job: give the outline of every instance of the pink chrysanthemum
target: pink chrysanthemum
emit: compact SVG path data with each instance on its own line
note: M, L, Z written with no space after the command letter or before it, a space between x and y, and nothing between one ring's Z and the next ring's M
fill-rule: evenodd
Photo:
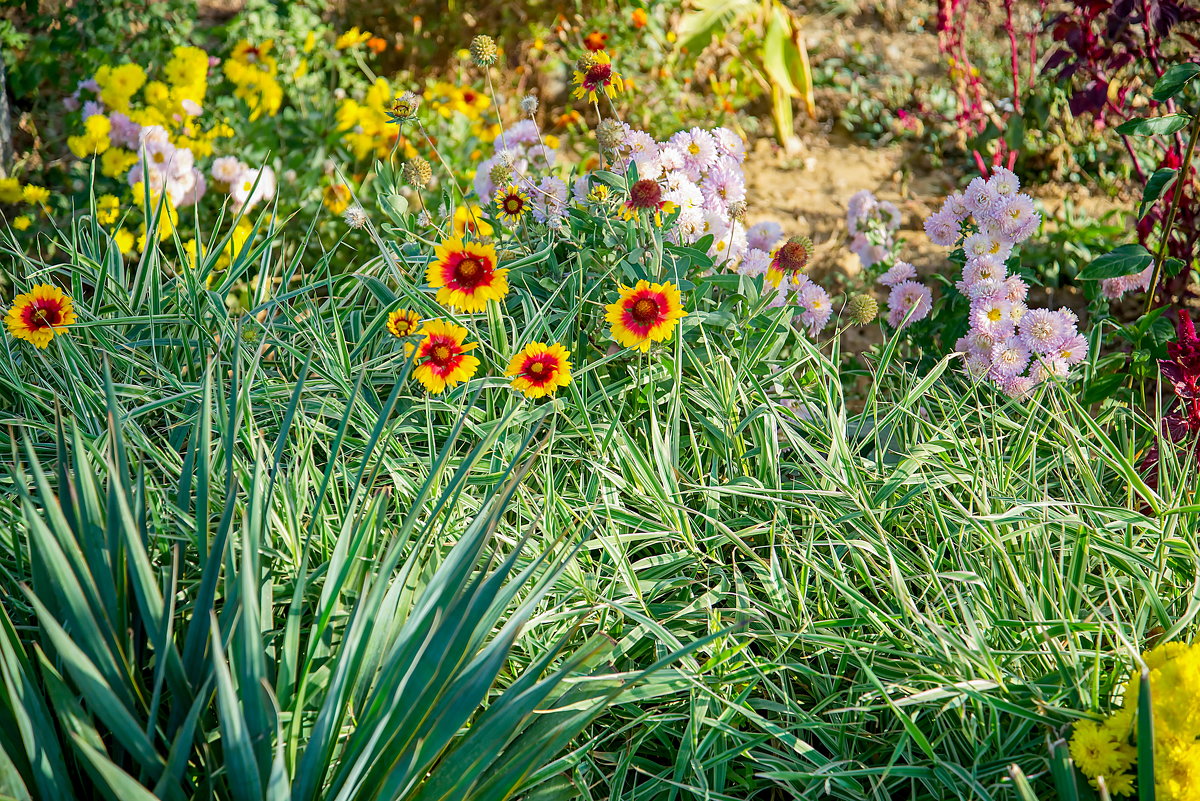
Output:
M994 377L1002 381L1023 373L1030 362L1031 353L1018 336L1010 336L993 346L992 355L992 368Z
M893 287L889 295L888 302L889 311L888 322L894 328L908 325L927 317L932 309L932 295L928 287L915 281L904 281Z
M893 287L901 283L915 279L917 276L916 268L911 264L902 260L898 260L884 273L876 281L884 286Z

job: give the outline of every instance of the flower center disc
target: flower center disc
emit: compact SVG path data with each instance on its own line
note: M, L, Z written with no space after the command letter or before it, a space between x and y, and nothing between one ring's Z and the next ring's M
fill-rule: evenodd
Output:
M456 277L460 284L472 287L478 284L483 279L484 268L481 262L475 258L464 258L459 264L456 273Z
M648 298L643 298L636 301L630 310L631 314L636 321L642 324L649 324L657 320L659 309L658 304L654 301Z
M432 356L433 360L440 363L448 360L451 354L449 347L442 345L436 345L433 349Z
M611 76L611 65L607 64L595 64L588 69L586 76L587 82L594 85L607 82Z
M520 198L512 197L510 196L505 202L505 210L511 214L517 214L521 209L523 204Z
M779 249L778 256L778 262L781 269L788 272L801 272L807 264L809 257L808 249L802 244L797 242L788 242Z
M630 205L636 208L656 208L661 200L661 189L656 181L648 179L638 180L630 189Z
M541 375L546 369L546 365L541 362L535 362L529 367L529 371L535 375Z

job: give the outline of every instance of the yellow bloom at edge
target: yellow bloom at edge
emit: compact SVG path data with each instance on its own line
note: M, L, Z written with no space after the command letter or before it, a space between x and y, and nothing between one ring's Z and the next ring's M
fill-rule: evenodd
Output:
M28 184L23 187L22 194L22 199L27 203L31 205L45 205L50 197L50 192L46 188L32 184Z
M28 293L20 294L14 298L13 305L7 312L5 321L10 334L15 337L29 342L39 349L47 347L54 336L64 334L67 327L76 321L72 299L52 284L40 284L34 286Z
M22 188L18 179L14 177L0 178L0 203L14 204L20 202L23 196Z
M469 232L482 237L490 236L495 229L484 217L482 209L478 204L467 205L463 204L456 208L453 220L454 231L455 235L460 237Z
M366 42L373 35L368 31L362 31L356 26L350 29L339 36L335 42L335 49L342 50Z
M12 227L18 231L24 231L30 228L32 223L31 218L27 215L20 215L13 219L12 223Z

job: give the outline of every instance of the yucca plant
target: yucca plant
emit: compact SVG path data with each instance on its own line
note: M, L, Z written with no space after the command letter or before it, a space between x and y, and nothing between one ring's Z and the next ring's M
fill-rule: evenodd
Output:
M335 524L338 530L333 555L316 565L307 544L297 571L275 568L274 534L291 512L281 446L245 455L237 443L239 388L219 403L211 374L193 426L184 433L186 467L173 480L133 448L122 432L123 415L109 380L107 443L89 443L70 420L59 423L54 469L43 468L29 443L11 470L25 522L19 541L30 580L0 610L0 798L53 799L505 799L570 765L544 766L638 676L605 677L596 672L609 642L604 636L580 637L568 620L536 657L514 670L510 650L572 554L568 546L537 557L526 556L523 537L503 555L489 545L530 459L511 462L481 494L481 511L460 531L451 512L496 433L479 441L452 471L448 461L466 414L449 434L411 506L394 510L387 492L372 493L373 451L398 393L385 404L354 486L322 485L304 530ZM210 484L208 467L224 461L224 488ZM303 381L283 417L291 421Z

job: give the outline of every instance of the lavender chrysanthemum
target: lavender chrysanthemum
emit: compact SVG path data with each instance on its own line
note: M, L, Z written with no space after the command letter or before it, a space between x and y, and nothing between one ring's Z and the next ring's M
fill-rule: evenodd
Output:
M893 287L901 283L915 279L917 275L915 267L911 264L904 261L899 260L877 279L878 283L889 287Z
M894 286L889 294L888 303L889 310L888 321L891 326L895 328L916 322L927 317L932 309L932 295L927 286L914 281L905 281Z
M952 215L939 211L931 215L924 223L925 233L934 244L944 247L952 247L957 244L960 232L960 221Z
M748 245L752 248L770 252L783 236L783 229L779 224L773 221L763 221L750 226L746 233Z

